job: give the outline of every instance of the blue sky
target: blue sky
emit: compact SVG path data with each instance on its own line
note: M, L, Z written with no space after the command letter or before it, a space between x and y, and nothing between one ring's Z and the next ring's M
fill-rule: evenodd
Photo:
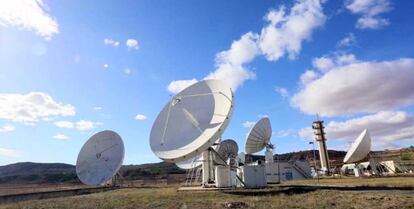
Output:
M364 128L369 128L373 141L373 149L397 148L413 145L414 133L414 30L411 23L414 3L410 1L370 0L320 1L314 0L286 1L263 0L259 1L236 0L224 1L140 1L20 0L0 3L0 165L22 161L75 163L78 152L85 141L97 131L108 129L116 130L123 138L126 148L125 165L160 161L149 148L149 131L158 113L174 93L191 83L206 78L224 79L235 91L236 108L229 126L222 138L233 138L238 142L240 150L244 150L245 137L250 125L264 115L270 116L274 133L272 139L278 153L310 149L308 141L313 140L309 128L317 113L326 122L329 148L345 150Z

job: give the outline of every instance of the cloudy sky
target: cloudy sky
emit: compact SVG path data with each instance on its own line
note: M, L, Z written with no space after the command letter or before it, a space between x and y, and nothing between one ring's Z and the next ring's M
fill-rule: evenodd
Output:
M329 148L345 150L364 128L368 128L373 139L373 149L397 148L414 145L414 30L412 26L412 13L414 2L387 0L352 0L338 1L298 0L294 1L258 0L160 1L146 0L137 1L25 0L0 1L0 165L22 161L75 163L78 152L85 141L97 131L108 129L116 130L123 138L126 148L125 165L159 161L149 148L149 133L156 116L171 96L187 86L199 80L212 78L224 80L235 91L236 107L232 120L223 137L235 139L243 151L246 133L253 123L265 115L270 117L274 131L272 140L278 153L310 149L308 141L312 140L311 124L317 114L325 121Z

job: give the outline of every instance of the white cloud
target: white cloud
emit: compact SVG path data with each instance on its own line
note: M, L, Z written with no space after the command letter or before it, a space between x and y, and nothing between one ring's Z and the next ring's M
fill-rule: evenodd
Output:
M46 10L47 6L43 2L42 0L12 0L10 1L4 0L0 2L0 26L6 27L10 26L19 27L17 28L33 31L38 35L41 36L47 40L51 39L53 36L59 32L59 26L57 22L53 17L48 14Z
M64 128L74 128L75 126L72 122L68 121L58 121L54 123L57 127Z
M5 125L1 127L0 128L0 132L11 132L15 130L15 127L10 125L6 125L8 124Z
M29 123L33 123L46 118L57 116L70 116L75 115L75 107L69 104L65 104L55 101L52 97L45 93L41 92L31 92L27 94L0 93L0 118L12 121L18 122Z
M251 71L247 69L244 65L252 61L257 55L259 51L256 41L259 35L250 32L245 34L238 40L233 42L229 50L224 51L220 52L216 55L216 70L208 75L205 79L217 79L225 81L235 92L239 86L240 86L247 80L255 78L255 74Z
M278 93L284 98L289 97L290 95L287 89L285 88L279 87L275 87L275 88L274 90Z
M259 114L258 117L261 118L265 117L269 117L269 115L267 114Z
M72 129L75 128L78 130L82 131L94 129L96 126L101 125L102 125L102 123L85 120L80 120L76 122L64 121L58 121L54 123L57 127L64 128Z
M313 81L319 77L319 74L312 70L308 70L300 76L300 82L302 85L306 85Z
M325 129L328 140L343 140L351 142L355 140L358 135L365 129L369 130L373 142L372 144L377 148L388 148L397 146L396 143L405 140L414 140L414 116L408 114L408 113L400 111L382 111L377 113L340 122L332 121L328 123ZM308 127L300 130L298 135L303 138L312 139L313 137L313 133L312 128Z
M147 118L148 117L142 114L137 114L135 117L136 120L146 120Z
M83 120L79 120L81 121L77 121L75 124L76 129L81 130L79 131L84 131L93 129L97 126L95 125L99 125L99 123L91 121Z
M61 140L65 140L69 139L69 137L63 134L57 134L52 137L55 139Z
M135 50L139 49L139 42L135 39L128 39L126 42L126 47L127 45L128 49L135 49Z
M321 72L321 73L325 73L334 68L336 68L349 64L358 62L354 54L337 54L333 57L323 56L321 57L313 58L312 63L314 68L315 68Z
M301 45L304 40L309 40L314 29L322 25L325 21L325 17L319 0L298 0L291 9L289 14L285 14L285 7L280 7L279 10L271 10L266 16L266 20L270 23L262 29L260 34L249 32L241 36L239 40L234 41L231 45L230 49L217 53L215 61L215 67L217 68L203 79L217 79L225 81L235 92L238 87L242 86L245 81L257 78L255 73L248 69L246 65L253 61L259 55L265 55L269 61L276 61L287 52L292 60L301 50ZM189 83L189 80L181 80L170 82L169 88L172 84L181 83ZM176 93L176 91L171 92Z
M273 132L272 135L273 137L278 138L282 138L290 136L295 136L297 133L297 131L293 129L287 129L285 130L280 130L276 132Z
M334 63L332 59L327 57L321 57L317 58L314 58L312 61L314 67L322 72L326 72L330 70L333 66L334 68Z
M106 70L109 66L108 64L104 64L103 66Z
M125 70L124 68L124 73L128 75L132 73L132 70L130 68L126 68Z
M345 47L352 46L356 44L356 38L354 34L353 33L349 33L348 35L347 33L347 36L340 40L337 45L340 47Z
M96 106L92 108L96 111L99 111L103 109L103 108L99 106Z
M292 98L291 102L303 112L309 114L319 114L322 116L330 116L347 115L357 113L371 113L383 110L391 110L407 106L414 104L414 59L405 58L396 60L379 62L373 61L359 62L337 66L327 72L320 77L307 84L296 94ZM342 62L347 63L353 59L345 56L338 63Z
M19 152L18 151L14 149L2 148L0 146L0 156L7 157L17 157L19 156Z
M390 0L349 0L345 1L346 8L352 13L361 15L361 17L357 20L356 27L360 29L376 29L380 28L389 24L389 20L381 17L380 15L387 12L391 10L391 5Z
M244 126L242 127L248 128L252 128L255 124L255 122L249 121L245 121L242 125Z
M301 50L303 41L310 39L314 29L323 25L326 19L325 15L323 13L320 0L303 0L299 1L298 0L287 15L284 5L277 10L272 10L266 15L265 19L271 23L269 25L262 29L259 42L260 49L265 55L268 60L272 61L276 61L287 53L290 59L294 59L298 55Z
M190 80L177 80L173 81L168 85L167 90L171 92L172 93L178 93L189 86L197 82L198 81L194 78Z
M367 29L367 28L371 29L375 29L380 28L384 26L389 25L389 21L388 20L384 18L375 17L371 17L367 16L369 17L362 17L357 20L357 28L363 29Z
M110 38L105 38L104 40L104 44L107 45L114 46L115 47L119 46L119 42L114 40Z

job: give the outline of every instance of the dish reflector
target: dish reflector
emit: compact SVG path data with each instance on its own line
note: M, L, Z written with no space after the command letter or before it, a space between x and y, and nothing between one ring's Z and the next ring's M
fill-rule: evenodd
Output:
M367 129L366 128L352 144L347 153L344 159L344 163L352 163L357 162L363 159L369 154L371 147L371 138Z
M246 154L252 154L260 151L267 146L271 146L270 141L271 136L272 134L272 130L269 118L268 117L264 117L258 121L250 130L247 137L245 146L245 150Z
M233 109L233 94L230 88L224 82L217 80L203 80L188 87L173 97L165 106L156 119L152 127L150 135L150 146L155 155L161 159L168 162L177 162L193 158L213 145L214 141L219 138L229 123Z
M104 183L113 177L117 173L121 166L124 158L124 146L123 142L121 138L116 132L107 130L95 134L84 144L80 151L77 159L76 168L76 172L78 177L82 183L89 185L99 185Z
M196 156L196 157L182 161L174 163L179 167L179 168L187 170L189 169L196 168L202 165L202 164L204 160L202 153ZM215 145L212 146L213 149L217 151L219 144L221 140L222 139L218 139L217 141L216 139Z
M175 163L179 168L187 170L189 169L196 168L202 165L204 159L203 158L202 154L200 154L193 158L188 159L183 161L177 162Z
M222 158L215 157L214 160L219 163L223 163L222 160L226 161L230 158L236 158L238 154L238 147L237 143L233 140L232 139L228 139L221 142L217 150L217 155L218 153L221 157Z

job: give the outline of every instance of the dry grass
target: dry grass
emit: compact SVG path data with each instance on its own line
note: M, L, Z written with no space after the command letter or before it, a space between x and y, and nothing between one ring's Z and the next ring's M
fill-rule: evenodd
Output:
M89 186L87 186L80 184L28 184L24 185L0 185L0 195L22 194L24 193L43 192L49 191L64 190L81 188L85 188Z
M173 209L196 208L226 208L226 203L239 202L239 208L342 208L347 209L352 208L371 209L369 208L388 209L414 208L414 204L413 193L351 192L327 191L317 191L293 195L281 194L258 196L250 196L234 195L223 193L217 191L181 192L177 192L176 188L157 188L137 189L132 188L80 196L42 200L28 201L0 206L0 208L57 208L61 209L70 208L99 208L103 209L110 208L118 208L122 209L133 208L169 208Z
M259 196L251 195L247 196L224 193L217 191L194 191L178 192L176 187L164 188L129 188L94 194L61 198L28 201L4 205L0 206L0 208L42 208L46 209L53 208L63 209L68 208L79 208L83 209L94 208L118 208L122 209L135 208L167 208L171 209L200 208L326 208L347 209L351 208L358 209L389 209L414 208L414 191L397 192L393 191L383 192L351 192L327 190L321 190L297 194L292 194L276 193ZM320 184L328 185L389 186L414 186L414 177L389 177L385 178L359 178L321 179ZM315 180L306 180L302 181L292 181L283 184L315 184ZM236 207L226 207L231 205Z
M331 185L354 186L377 186L400 187L414 187L414 176L401 176L399 177L386 177L376 178L372 177L360 178L351 177L331 178L324 178L320 179L319 184L324 185ZM311 179L307 180L299 180L287 181L282 184L288 185L313 185L318 184L317 179Z

